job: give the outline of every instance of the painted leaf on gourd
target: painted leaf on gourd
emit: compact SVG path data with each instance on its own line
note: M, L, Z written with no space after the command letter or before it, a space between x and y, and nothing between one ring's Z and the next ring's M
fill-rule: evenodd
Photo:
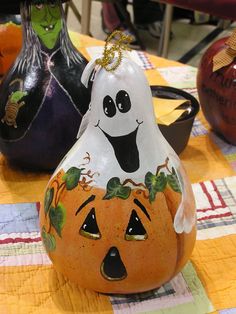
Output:
M44 203L44 208L45 214L47 214L49 210L51 204L54 196L54 188L48 188L45 194Z
M66 217L66 210L62 204L60 202L56 208L52 207L50 208L49 215L50 221L52 225L55 229L58 235L61 237L61 235L62 229L65 223Z
M114 177L110 179L107 184L107 190L106 194L103 199L106 200L116 197L123 199L127 199L130 195L131 191L131 188L126 186L123 186L121 183L119 178L118 177Z
M165 174L163 173L165 172L160 172L160 174L156 175L155 175L150 172L148 172L145 177L145 184L149 192L149 201L152 202L155 200L156 194L157 192L161 192L164 191L165 188L167 183L167 179Z
M54 236L49 233L47 233L45 227L43 227L42 230L41 234L44 245L47 251L54 251L56 248L56 241Z
M75 188L80 180L81 172L86 168L82 168L80 169L75 167L71 167L63 176L62 178L65 182L66 184L66 188L67 190L71 190Z
M182 193L180 184L176 173L174 168L172 168L172 173L171 175L167 175L167 181L170 186L175 192Z

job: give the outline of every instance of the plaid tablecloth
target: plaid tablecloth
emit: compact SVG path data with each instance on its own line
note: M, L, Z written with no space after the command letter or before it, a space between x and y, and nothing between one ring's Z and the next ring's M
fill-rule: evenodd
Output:
M145 293L116 297L111 295L110 300L114 313L138 313L154 311L158 313L208 313L213 311L214 307L194 267L195 262L199 264L200 272L206 271L207 275L212 277L212 287L215 283L216 277L220 276L219 280L223 280L224 275L223 271L225 258L227 263L227 277L232 276L229 281L223 284L227 286L231 285L236 294L236 271L233 261L236 257L235 251L230 249L231 244L230 235L235 237L236 231L236 176L192 184L197 206L197 217L198 225L197 242L205 245L206 254L210 256L210 265L215 264L208 274L208 265L203 265L194 257L173 280L162 287ZM41 241L38 223L39 203L19 203L15 204L0 204L0 273L1 279L0 304L1 313L11 313L11 301L21 303L20 313L28 313L27 308L32 306L30 300L35 299L35 293L42 289L41 293L48 297L54 293L53 286L48 286L46 281L44 287L33 287L37 290L32 290L32 280L47 266L51 266L51 262L47 256ZM229 237L225 242L224 247L214 245L208 248L208 240L213 244L215 239L220 239ZM73 285L65 281L71 288L72 293L79 298L80 294ZM60 285L60 279L57 284L64 292L64 287ZM27 295L28 303L22 301ZM39 305L44 309L45 303ZM32 271L32 265L37 271ZM220 267L216 264L220 261Z
M180 156L191 180L197 206L197 215L198 229L196 245L190 260L180 274L161 288L140 294L117 296L108 296L83 289L66 280L62 275L56 273L43 247L39 231L38 216L43 198L44 189L49 178L49 174L33 174L14 169L9 166L3 156L0 156L0 314L17 313L27 314L32 313L91 313L120 313L124 314L139 313L184 314L203 314L215 312L222 314L229 314L236 313L236 179L235 171L236 167L236 148L228 144L214 134L200 112L195 121L190 140L188 146ZM153 68L146 73L151 85L162 84L175 86L173 74L181 65L175 62L155 57L149 55L148 60ZM192 84L178 86L197 96L194 76L197 70L192 68L181 71L187 76L181 79L183 83L187 82ZM85 36L71 35L76 46L80 42L80 50L86 55L86 47L102 44ZM190 74L192 79L186 79Z

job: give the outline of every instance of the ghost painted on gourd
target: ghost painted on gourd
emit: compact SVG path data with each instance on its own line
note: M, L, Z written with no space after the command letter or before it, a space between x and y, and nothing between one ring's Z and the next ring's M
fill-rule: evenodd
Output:
M124 56L118 68L109 72L101 66L95 71L93 84L90 109L84 119L86 125L82 125L79 139L62 161L53 175L46 189L44 209L40 214L41 233L44 244L55 268L71 280L84 287L106 293L131 293L144 291L158 287L169 280L178 273L188 260L194 246L196 233L195 222L195 206L191 187L178 158L161 134L155 122L150 88L142 70L135 63ZM90 77L93 67L93 61L86 68L82 78L85 82Z
M87 63L86 59L78 52L71 42L66 27L61 0L34 0L21 2L21 10L23 37L23 45L19 55L2 81L0 87L0 150L10 161L20 166L36 169L55 169L59 162L75 142L81 120L88 108L90 97L90 91L81 84L80 78Z

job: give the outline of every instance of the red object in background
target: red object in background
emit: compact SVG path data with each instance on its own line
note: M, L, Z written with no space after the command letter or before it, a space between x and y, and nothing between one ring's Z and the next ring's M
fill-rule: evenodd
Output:
M236 145L236 59L231 64L220 69L214 72L212 71L213 67L213 57L221 50L228 47L224 44L228 38L222 38L209 47L203 56L199 67L197 79L197 86L199 95L199 99L202 110L208 122L215 131L223 136L226 140L235 145Z
M1 76L5 74L8 70L11 65L15 60L21 48L22 42L22 34L21 27L17 25L10 22L9 23L0 25L0 74Z
M204 12L219 17L231 20L236 20L236 4L235 0L159 0L162 2L171 4L175 6L196 11Z

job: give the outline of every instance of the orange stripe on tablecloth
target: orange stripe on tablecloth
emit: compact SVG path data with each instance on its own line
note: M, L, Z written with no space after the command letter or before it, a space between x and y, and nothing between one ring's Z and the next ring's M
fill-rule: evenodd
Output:
M61 275L57 273L52 266L20 266L16 267L0 267L0 313L32 313L37 314L42 313L46 314L71 313L87 313L91 314L96 313L102 313L106 314L113 313L111 305L108 297L94 292L83 289L69 282Z
M9 165L5 157L0 153L0 190L1 194L0 201L1 204L13 203L36 202L43 202L44 198L45 189L51 175L50 173L44 173L25 171L24 172Z
M220 238L207 240L197 241L191 259L199 277L210 299L217 310L236 307L236 266L236 235L225 236Z
M191 137L187 146L184 151L180 154L180 158L186 170L191 183L202 182L210 179L212 180L226 177L235 175L235 172L229 164L225 157L223 155L219 147L211 141L211 139L207 136L198 136L196 137Z

